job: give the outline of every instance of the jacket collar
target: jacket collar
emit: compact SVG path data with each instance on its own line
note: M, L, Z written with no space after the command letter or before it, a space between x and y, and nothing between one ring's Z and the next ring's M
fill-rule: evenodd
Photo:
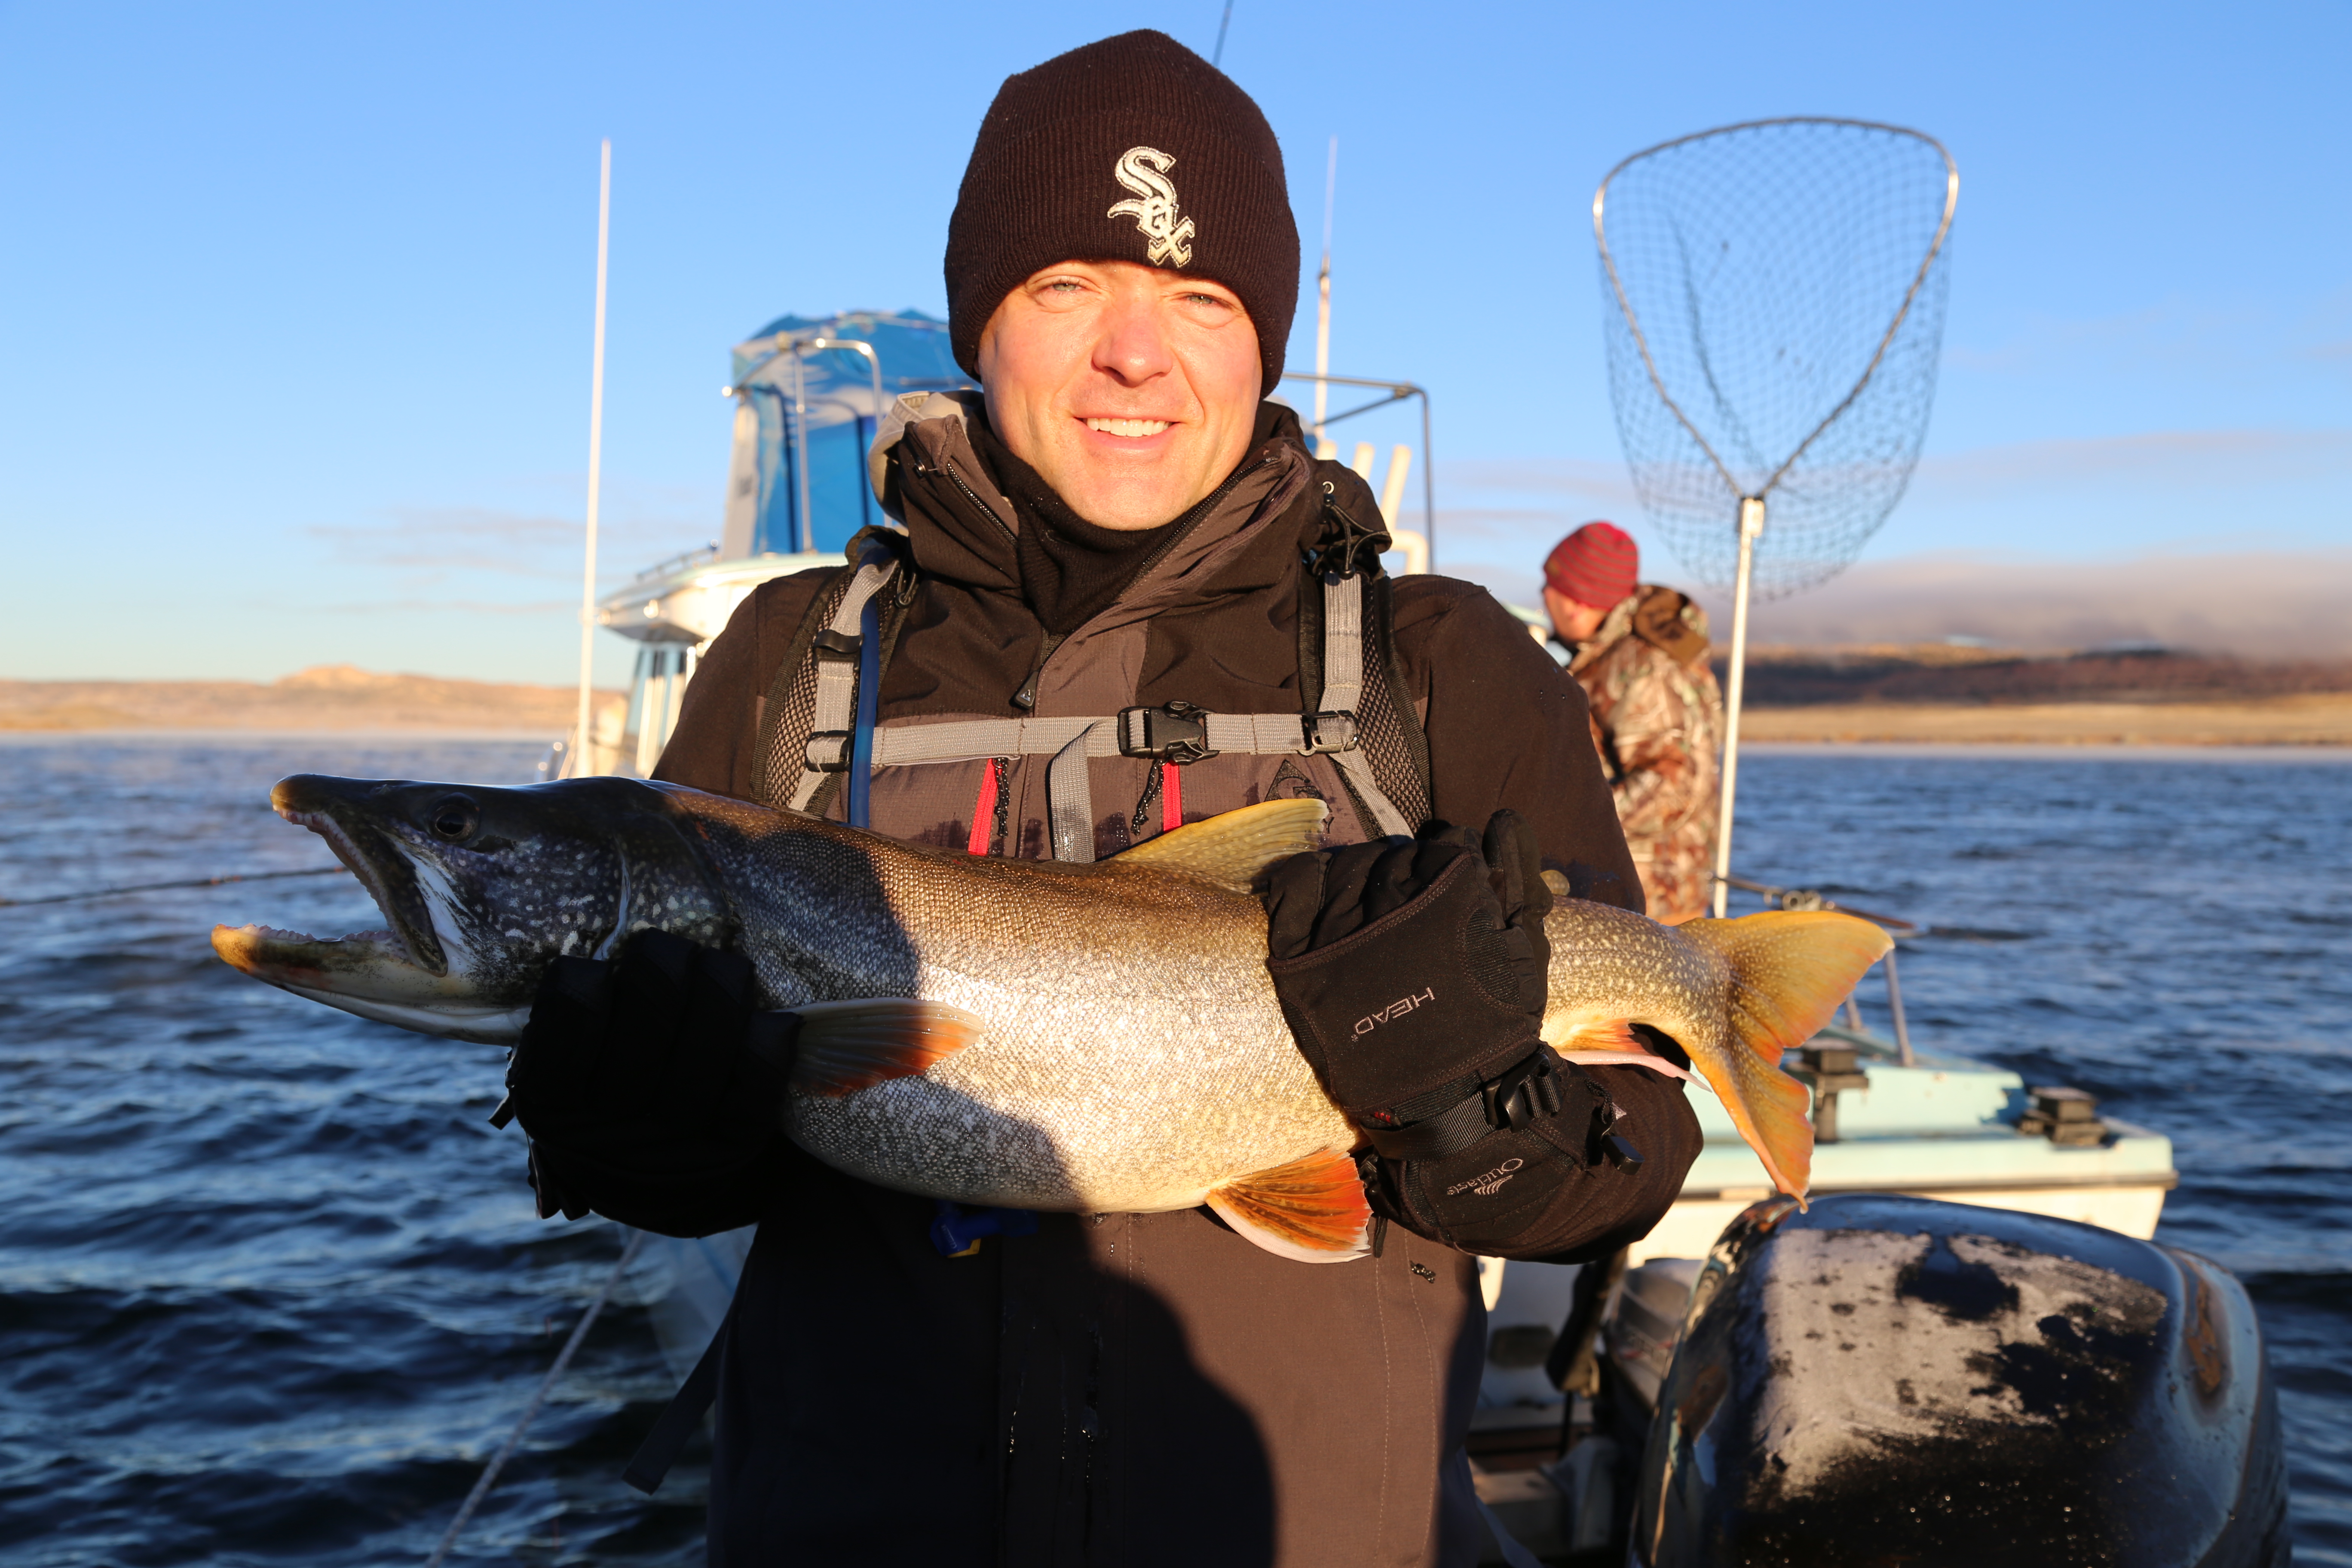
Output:
M1580 672L1599 659L1607 651L1632 633L1634 612L1647 590L1646 586L1637 586L1633 594L1618 602L1611 610L1591 637L1574 647L1569 667L1571 672Z
M1013 508L972 446L968 423L986 417L980 392L904 394L886 416L869 456L869 474L885 511L907 528L915 563L922 573L985 591L1020 595L1022 584L1015 541L1019 524ZM1226 568L1245 557L1253 563L1274 544L1282 561L1265 563L1279 575L1296 557L1269 538L1269 525L1307 489L1313 470L1295 412L1277 403L1262 408L1259 440L1238 468L1143 569L1117 602L1088 624L1101 629L1252 584L1228 583Z

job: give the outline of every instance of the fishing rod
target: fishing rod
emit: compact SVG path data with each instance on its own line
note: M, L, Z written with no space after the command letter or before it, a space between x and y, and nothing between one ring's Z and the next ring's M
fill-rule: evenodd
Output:
M348 868L339 865L328 867L226 875L210 878L148 883L19 900L0 898L0 908L19 908L81 901L147 892L205 888L244 882L340 874L348 874Z
M1837 902L1814 890L1780 888L1734 876L1717 875L1715 879L1727 886L1759 894L1785 910L1826 910L1848 913L1907 934L1921 934L1927 929L1913 921Z
M487 1466L428 1560L425 1568L439 1568L523 1438L527 1431L636 1256L649 1232L635 1231L522 1412L511 1433Z

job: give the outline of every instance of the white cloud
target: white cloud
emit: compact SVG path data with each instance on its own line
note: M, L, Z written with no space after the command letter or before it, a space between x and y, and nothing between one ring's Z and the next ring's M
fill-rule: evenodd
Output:
M2352 657L2352 549L2294 552L2166 552L2117 561L2078 561L2017 553L1935 553L1863 563L1811 594L1756 606L1750 636L1766 642L1808 645L1934 641L1962 635L2024 649L2083 648L2131 641L2260 658ZM1723 595L1701 595L1721 632L1727 629L1728 601Z

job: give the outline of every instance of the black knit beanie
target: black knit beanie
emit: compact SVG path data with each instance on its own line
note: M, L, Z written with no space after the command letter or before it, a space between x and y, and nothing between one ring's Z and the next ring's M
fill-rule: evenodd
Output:
M1259 336L1266 393L1278 382L1298 289L1299 249L1278 142L1255 103L1225 75L1162 32L1139 30L1089 44L1006 79L982 121L951 218L944 266L952 344L959 363L977 379L979 337L996 308L1015 287L1039 269L1061 261L1127 260L1171 268L1223 285L1239 296Z

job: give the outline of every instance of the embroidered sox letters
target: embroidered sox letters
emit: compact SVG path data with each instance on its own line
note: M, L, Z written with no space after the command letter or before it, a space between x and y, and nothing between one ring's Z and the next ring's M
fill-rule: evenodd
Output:
M1108 218L1130 215L1148 241L1148 260L1158 266L1171 258L1179 268L1188 266L1193 253L1189 243L1196 234L1192 219L1179 220L1176 190L1166 175L1176 161L1172 156L1145 145L1129 149L1119 158L1114 173L1118 183L1138 197L1115 204L1106 215Z

